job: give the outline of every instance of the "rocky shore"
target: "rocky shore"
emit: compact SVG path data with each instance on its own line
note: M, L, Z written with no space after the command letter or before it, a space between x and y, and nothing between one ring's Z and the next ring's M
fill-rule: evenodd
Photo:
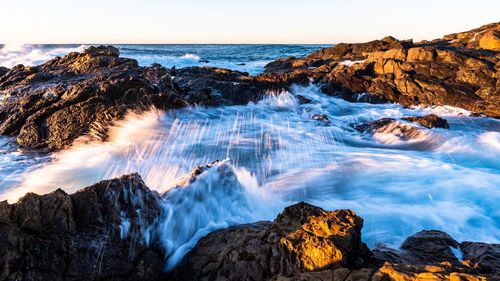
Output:
M164 211L162 207L163 198L146 186L137 173L98 183L70 195L60 189L45 195L27 194L16 203L0 202L0 280L322 280L500 280L500 245L477 242L459 242L444 232L426 229L409 237L396 249L382 244L370 250L364 243L361 234L363 219L352 210L329 211L301 202L286 208L275 220L235 226L214 232L203 238L171 272L165 272L165 253L154 234L155 228ZM160 65L142 67L134 60L120 57L119 50L111 46L90 47L82 53L71 53L34 67L19 65L9 69L0 67L0 135L13 136L21 148L42 151L60 151L76 141L105 141L108 136L108 127L129 112L144 112L152 108L166 110L195 105L211 106L248 104L268 94L287 90L292 85L318 84L326 94L342 97L348 101L373 103L396 102L404 106L449 105L466 109L477 115L500 118L500 23L494 23L471 31L449 35L437 40L420 42L404 41L389 37L367 43L334 45L303 58L284 58L267 64L265 73L255 76L233 70L203 67L168 69ZM450 124L444 119L432 114L401 119L387 118L352 125L355 130L367 134L397 129L403 138L412 138L431 128L448 129ZM328 116L318 113L313 119L328 124ZM191 182L205 170L192 172ZM312 102L304 97L298 97L301 103Z
M444 232L429 230L420 232L408 237L397 250L381 244L371 250L363 243L361 233L364 220L351 210L327 211L303 202L285 208L273 222L263 221L245 225L237 225L224 230L216 231L201 239L173 271L164 273L165 254L152 234L157 221L162 217L161 197L146 186L137 173L101 182L70 195L59 189L47 195L28 194L14 204L0 203L0 280L7 280L316 280L320 281L333 280L500 280L500 245L475 242L458 242ZM192 181L204 171L194 171Z
M141 112L151 108L170 109L196 104L209 106L243 104L254 101L271 92L286 90L292 84L306 85L312 82L320 85L325 93L342 97L353 102L397 102L404 106L421 105L451 105L469 110L474 114L482 114L493 117L500 117L500 82L498 78L500 67L500 23L495 23L467 32L449 35L437 40L420 42L402 41L389 37L367 43L351 44L338 44L331 48L323 49L304 58L284 58L266 65L266 73L255 76L233 70L204 67L195 67L180 69L168 69L156 64L142 68L135 60L119 57L119 50L110 46L91 47L82 53L72 53L62 58L58 57L42 65L31 67L19 65L9 70L4 68L0 69L0 95L3 99L0 109L0 135L15 136L21 148L59 150L70 145L77 138L84 135L92 140L106 140L108 124L123 117L127 111Z

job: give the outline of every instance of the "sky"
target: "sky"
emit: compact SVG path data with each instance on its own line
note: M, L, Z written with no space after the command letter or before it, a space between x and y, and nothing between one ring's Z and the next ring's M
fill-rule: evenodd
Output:
M6 44L63 43L308 43L326 44L344 42L362 42L381 38L390 34L400 39L434 39L446 34L468 30L488 23L500 21L500 0L379 0L209 0L46 0L0 0L0 17L2 24L0 31L0 43Z

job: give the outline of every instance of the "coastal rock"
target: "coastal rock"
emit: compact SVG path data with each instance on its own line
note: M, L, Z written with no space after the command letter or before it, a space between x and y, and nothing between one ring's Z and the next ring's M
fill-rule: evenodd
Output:
M8 73L9 69L5 67L0 66L0 77L1 77L7 73Z
M245 72L233 71L234 70L206 67L190 67L173 71L174 78L173 82L179 95L192 104L215 106L226 105L242 105L252 101L256 101L269 92L279 92L288 89L293 83L305 85L309 83L309 79L305 74L299 73L272 75L263 74L254 77Z
M4 201L0 203L0 280L155 280L161 274L163 267L163 257L160 251L144 246L143 240L147 226L152 224L161 214L160 200L159 195L149 190L137 173L101 182L70 195L59 189L47 195L27 194L16 203L11 205Z
M449 129L449 125L446 119L444 119L434 114L429 114L431 115L421 116L422 117L417 116L413 116L402 118L405 120L416 123L428 128L440 128Z
M91 47L82 53L71 53L62 58L56 58L36 67L17 66L0 78L0 90L7 97L0 108L0 134L15 136L20 147L35 148L47 148L51 150L59 150L69 145L79 136L86 134L101 140L106 138L106 126L115 120L123 117L127 111L143 111L153 107L166 109L183 106L185 103L167 83L160 83L160 80L170 80L169 70L156 64L150 67L139 67L135 60L119 57L119 50L110 46Z
M248 225L235 226L228 229L215 232L200 240L195 248L191 250L178 267L168 275L171 280L268 280L279 277L293 276L304 272L315 271L330 268L353 266L361 266L368 256L368 250L361 240L362 219L349 210L342 210L329 212L302 202L287 208L272 222L260 222Z
M440 105L449 105L463 108L479 114L495 117L500 117L500 89L498 83L498 67L500 60L498 53L498 41L500 30L500 23L495 23L467 32L445 36L443 39L414 43L410 41L400 41L391 37L365 43L353 44L338 44L330 48L323 49L304 58L289 58L272 62L266 66L267 73L292 73L299 71L306 74L316 83L321 85L324 92L342 97L347 100L355 102L397 102L404 106L421 105L429 106Z

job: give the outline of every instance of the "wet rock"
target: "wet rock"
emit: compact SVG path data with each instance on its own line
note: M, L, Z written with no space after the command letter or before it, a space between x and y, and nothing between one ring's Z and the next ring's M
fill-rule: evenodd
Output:
M280 92L287 89L293 84L308 84L309 80L306 75L301 73L277 75L268 75L264 74L253 77L248 75L248 73L224 69L208 67L192 67L176 70L175 69L173 82L178 93L186 100L190 103L194 104L215 106L224 105L242 105L252 101L256 101L269 92Z
M314 120L323 122L325 124L330 124L330 122L328 116L324 114L315 114L310 117Z
M448 129L449 125L446 119L440 117L434 114L429 114L431 115L421 116L422 117L414 116L402 118L405 120L416 123L428 128L443 128Z
M210 234L198 242L197 246L187 255L181 263L168 277L172 280L267 280L274 278L292 276L305 272L350 266L360 266L364 263L368 253L366 246L361 241L360 231L362 226L362 219L349 210L342 210L329 212L302 202L287 208L278 216L274 222L260 222L248 225L237 226Z
M423 136L425 133L417 127L406 124L395 119L389 118L383 118L381 119L361 124L355 125L354 126L355 129L360 132L373 134L378 133L393 134L398 136L402 140L406 140L417 139Z
M386 262L401 264L418 265L438 264L439 263L447 262L451 264L458 264L459 262L458 258L453 254L452 248L458 249L459 244L447 234L440 231L426 230L415 234L407 238L402 244L399 249L393 249L380 244L372 251L372 255L375 260L375 263L380 265Z
M297 97L299 101L300 104L307 104L312 102L312 100L301 95L298 95Z
M163 255L156 249L147 247L143 243L146 227L154 222L161 214L159 195L149 190L136 173L119 178L101 182L70 195L59 189L49 194L44 195L28 194L14 204L0 203L0 280L7 280L95 280L155 280L161 274L163 267Z
M5 99L0 109L0 134L16 136L18 144L22 147L40 149L59 150L71 144L77 137L91 132L93 128L104 128L97 134L101 140L106 138L107 125L122 117L130 110L140 112L153 107L166 109L180 107L186 104L167 83L160 83L161 80L169 80L169 70L156 64L150 67L139 67L135 60L119 57L119 50L111 46L89 47L82 53L71 53L64 57L51 60L44 64L34 67L17 66L0 78L0 91L10 98Z
M464 242L460 244L460 249L463 255L462 259L471 266L478 269L482 272L491 273L500 273L500 244L491 244L475 242Z
M203 63L207 63L205 64L209 63L209 60L201 60L198 62Z

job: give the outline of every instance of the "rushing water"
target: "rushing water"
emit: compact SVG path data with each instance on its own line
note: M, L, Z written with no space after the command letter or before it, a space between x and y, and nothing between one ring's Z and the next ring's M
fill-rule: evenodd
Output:
M0 139L0 200L7 199L12 202L27 192L45 193L61 187L70 192L102 180L138 171L149 187L165 194L164 215L159 225L149 233L159 238L169 257L167 267L171 268L201 237L214 230L236 224L274 218L283 207L302 200L328 209L351 208L364 218L363 239L372 247L377 241L397 246L407 236L423 229L441 229L458 239L491 242L500 242L500 188L500 120L469 116L467 111L450 107L418 108L406 109L394 104L377 105L362 103L352 103L322 94L315 86L295 87L290 91L269 96L255 104L209 108L197 107L165 112L152 111L141 115L130 115L110 129L110 141L103 143L85 143L77 141L72 148L50 155L21 152L6 138ZM451 129L424 129L412 139L401 138L397 130L371 135L355 131L351 125L387 117L398 118L435 113L449 120ZM202 174L196 182L177 189L178 179L199 165L210 163L215 160L223 160ZM312 119L314 114L326 114L329 119L328 123ZM297 94L313 100L308 104L299 104Z

